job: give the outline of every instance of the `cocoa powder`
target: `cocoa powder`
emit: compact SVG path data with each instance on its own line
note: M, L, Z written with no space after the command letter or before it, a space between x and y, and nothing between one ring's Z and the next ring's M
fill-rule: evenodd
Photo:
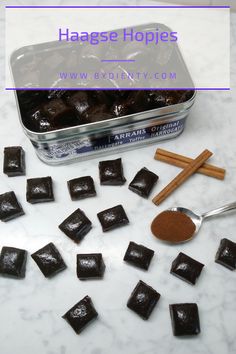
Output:
M196 227L192 221L190 217L183 213L178 211L167 211L169 210L163 212L156 216L151 225L151 230L154 235L159 239L170 242L176 243L185 241L189 239L194 234Z

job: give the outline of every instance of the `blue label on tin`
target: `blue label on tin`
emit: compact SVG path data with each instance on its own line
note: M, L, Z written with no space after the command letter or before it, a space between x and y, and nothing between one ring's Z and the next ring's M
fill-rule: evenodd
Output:
M163 124L155 125L138 129L126 131L120 131L116 133L102 137L97 137L93 136L80 139L76 141L70 142L61 143L53 144L35 144L33 141L33 144L43 158L50 159L66 159L75 157L82 154L111 148L118 146L123 145L133 144L144 140L161 137L168 137L182 131L185 123L185 118L167 123Z
M94 149L104 148L101 146L107 146L111 145L113 146L125 144L133 143L151 138L153 138L172 134L177 132L183 129L184 123L183 119L177 121L159 125L134 130L125 132L121 132L113 135L108 136L98 140L101 140L94 145Z

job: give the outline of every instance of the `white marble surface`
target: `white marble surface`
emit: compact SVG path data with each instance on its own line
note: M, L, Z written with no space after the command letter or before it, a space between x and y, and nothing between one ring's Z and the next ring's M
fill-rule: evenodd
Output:
M151 169L159 175L160 179L152 194L157 192L180 170L153 160L153 156L158 144L140 149L110 156L110 158L123 157L124 171L128 182L122 187L98 186L98 164L99 158L67 166L53 167L48 166L39 161L34 153L33 148L23 133L19 124L13 93L2 90L0 98L0 165L2 165L3 146L22 145L26 151L27 177L34 177L52 175L54 182L56 202L34 205L28 204L25 199L26 177L9 178L1 173L0 182L0 193L11 190L15 191L25 210L26 215L7 223L0 223L0 246L6 245L27 249L29 253L26 278L19 281L0 277L0 353L5 354L73 354L77 353L90 354L159 354L232 354L236 352L236 325L235 320L236 302L235 273L215 263L214 257L221 238L226 237L236 242L236 219L234 213L206 222L197 237L191 242L178 246L168 246L154 239L149 230L151 220L160 211L174 205L181 205L189 207L198 212L203 212L214 207L236 199L235 131L236 127L235 115L236 107L235 95L236 67L232 59L232 91L227 93L217 92L201 92L190 116L184 133L177 139L160 143L161 147L191 156L197 155L202 149L207 148L215 152L211 162L227 168L227 176L224 182L196 174L159 207L154 206L150 200L144 200L127 189L128 183L139 168L145 166ZM202 332L198 337L186 339L176 338L172 334L168 305L177 302L198 302ZM149 321L144 321L126 307L127 298L140 278L155 288L162 296ZM91 296L100 317L78 337L61 317L70 307L87 294ZM29 255L49 242L54 242L61 252L69 268L50 280L45 279ZM106 272L103 280L82 282L77 279L75 272L75 255L80 252L102 252L106 263ZM68 215L78 207L82 208L93 222L93 228L80 245L76 245L61 233L57 226ZM191 286L169 274L170 265L180 250L184 252L206 265L196 286ZM97 212L122 202L130 220L130 225L103 235L96 216ZM143 244L155 250L155 255L148 272L142 271L123 263L122 258L130 240ZM92 198L76 202L70 200L66 185L67 179L88 174L94 177L98 194L97 198ZM236 58L236 15L232 15L232 58Z

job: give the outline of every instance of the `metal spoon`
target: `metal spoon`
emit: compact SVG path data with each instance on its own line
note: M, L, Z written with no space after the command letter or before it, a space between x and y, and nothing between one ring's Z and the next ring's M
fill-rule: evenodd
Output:
M184 241L188 241L194 237L198 232L201 226L203 221L208 218L221 214L228 211L236 209L236 202L232 202L213 210L207 212L201 215L196 214L192 211L186 208L180 207L174 207L167 210L174 211L178 211L183 213L187 215L192 221L195 224L196 228L194 233L187 239Z

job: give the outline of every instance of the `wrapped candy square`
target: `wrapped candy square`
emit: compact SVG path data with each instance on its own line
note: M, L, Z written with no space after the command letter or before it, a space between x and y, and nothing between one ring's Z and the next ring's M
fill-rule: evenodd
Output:
M126 306L135 312L141 317L146 320L149 318L160 297L160 294L150 286L140 280L131 294L131 295Z
M121 204L114 207L104 210L97 214L99 220L101 224L104 233L105 232L114 229L118 227L123 226L129 223L129 221L124 209Z
M31 256L36 263L43 274L46 278L51 277L55 275L66 268L66 265L63 260L58 250L54 244L50 243L48 244L31 255Z
M148 198L150 194L152 189L157 182L158 178L159 178L156 174L144 167L139 171L137 173L134 178L129 185L129 189L135 193L141 196L141 197Z
M54 127L56 127L59 125L63 126L67 126L69 124L75 124L75 122L78 122L78 118L77 118L73 108L68 105L60 98L56 98L42 104L41 107L42 111L49 120Z
M220 243L217 253L216 252L215 262L220 264L226 267L231 270L235 270L236 268L236 243L228 239L225 238L221 240Z
M22 147L20 146L13 146L9 147L5 147L4 150L4 157L3 172L8 175L8 177L20 176L25 175L25 153Z
M199 277L204 266L203 264L188 256L181 252L179 254L173 262L172 265L170 272L172 274L189 283L194 285Z
M15 192L11 191L0 195L0 220L5 222L13 219L22 215L24 215L24 212L21 206L16 197Z
M74 93L68 97L67 98L67 104L72 107L76 109L76 110L80 115L84 113L92 104L93 103L91 98L86 91L79 91Z
M99 171L100 181L101 185L123 185L126 181L126 180L123 173L123 169L122 162L121 158L119 158L114 160L100 161L99 164Z
M70 180L67 182L69 191L71 198L73 201L86 198L91 197L96 195L96 192L93 179L91 176L85 176L83 177L77 178Z
M27 251L25 250L20 249L11 247L3 246L2 249L0 256L0 275L8 277L17 278L24 278L25 276L26 264L27 255Z
M124 262L125 261L135 266L143 269L148 270L151 261L153 256L154 256L154 251L142 245L138 244L134 242L130 242L125 254L124 258Z
M95 309L91 299L89 296L86 296L81 300L62 316L62 318L64 318L77 334L81 333L81 332L91 321L95 319L98 315L97 311Z
M32 204L37 203L54 201L53 187L52 182L52 178L50 177L45 177L41 178L36 178L28 179L27 182L27 187L26 198L28 202Z
M78 208L77 210L76 210L63 221L59 226L60 230L66 234L66 236L67 236L75 242L78 243L81 241L90 230L92 228L92 224L85 214L82 210Z
M169 305L170 314L171 318L173 333L176 336L192 335L196 335L200 333L200 324L197 304L193 303L182 303L180 304L175 304Z
M92 254L77 254L77 277L82 280L86 279L101 278L103 277L105 269L105 266L102 255L101 253L94 253Z

